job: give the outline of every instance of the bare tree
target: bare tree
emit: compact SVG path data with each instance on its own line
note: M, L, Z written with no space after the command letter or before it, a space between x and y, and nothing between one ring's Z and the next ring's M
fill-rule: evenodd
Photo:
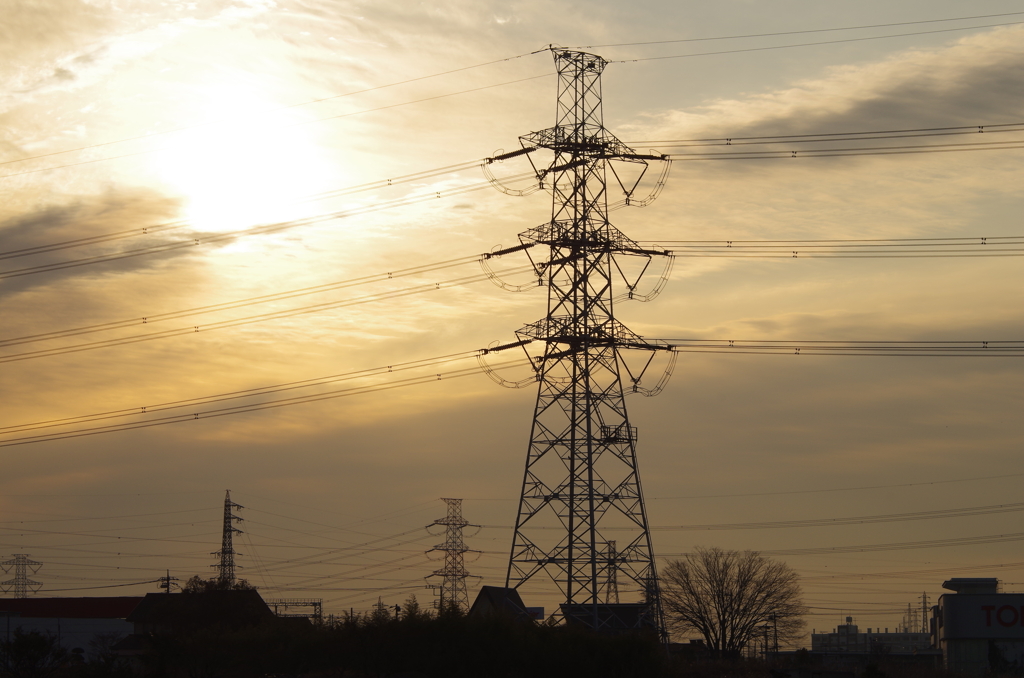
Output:
M713 548L698 547L682 560L671 561L663 572L663 598L669 625L679 632L700 632L714 657L736 656L756 637L761 638L764 624L771 624L770 636L773 643L776 635L780 644L799 638L804 624L802 616L806 611L802 603L798 575L785 563L773 560L752 551L739 552Z

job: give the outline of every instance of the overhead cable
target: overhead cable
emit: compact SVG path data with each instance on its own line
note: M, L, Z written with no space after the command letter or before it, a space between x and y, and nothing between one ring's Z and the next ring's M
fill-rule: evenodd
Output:
M547 51L543 49L531 52L473 65L449 70L339 94L307 100L256 112L255 115L264 115L370 92L461 72L499 63L511 61ZM143 140L209 126L237 121L238 115L230 118L220 119L164 130L69 149L8 160L0 162L0 166L22 162L134 141ZM451 96L477 90L468 90L440 96ZM409 103L417 103L430 99L424 99L399 105L405 105ZM368 109L360 112L368 112L382 109ZM1 178L17 175L0 175ZM495 87L510 83L489 86ZM58 167L45 168L47 169L57 169ZM103 161L99 159L91 162Z
M652 247L664 250L665 254L678 258L790 259L872 259L1024 257L1024 236L979 236L975 237L860 239L793 240L702 240L649 242Z
M610 63L634 63L652 61L731 54L756 52L794 48L858 42L905 37L933 34L937 34L1019 25L1023 23L1019 21L973 26L941 29L874 36L869 36L793 44L724 50L710 52L670 55L614 60L609 60Z
M828 157L843 157L935 153L943 153L992 150L1011 150L1024 148L1024 141L1014 140L999 140L999 141L938 144L918 144L866 147L855 146L845 147L752 151L730 151L676 154L668 154L664 158L674 161L723 160L750 160Z
M36 255L56 251L104 243L129 238L148 236L189 228L192 224L187 218L163 223L137 227L120 231L105 233L64 241L21 248L0 253L0 260ZM474 160L375 181L303 196L289 203L311 202L331 198L341 197L371 190L381 189L452 173L478 166L484 161Z
M456 378L471 376L482 373L482 368L477 367L407 378L391 382L346 388L327 392L274 400L266 402L213 409L147 419L142 421L93 427L10 439L0 442L0 447L4 447L87 436L167 425L280 408L285 406L308 403L374 392ZM494 365L499 369L530 364L526 359Z
M737 523L700 524L669 526L657 526L652 529L666 531L707 531L730 530L747 530L841 526L954 518L967 517L1024 511L1024 502L974 507L903 513L837 518Z
M13 362L137 343L247 325L301 315L407 296L490 280L494 274L487 272L459 278L422 284L348 299L331 301L221 321L215 321L183 327L47 349L43 349L0 356L0 363ZM533 270L532 264L499 272L508 274L520 273ZM24 339L14 344L36 342L42 339ZM141 323L136 322L133 326L148 324L148 319L143 319ZM83 331L59 336L70 336L87 333ZM259 301L234 306L239 307L264 302ZM185 317L172 315L171 319ZM90 333L101 329L90 329ZM207 312L199 311L188 315ZM7 345L0 341L0 347ZM120 324L118 328L126 327Z
M623 142L630 146L665 145L672 147L696 147L758 145L785 143L810 143L861 140L875 140L895 138L912 138L942 136L951 136L1024 131L1024 122L1009 123L881 130L780 135L743 136L660 140L632 140Z
M856 141L899 138L1024 131L1024 123L1012 123L944 127L789 135L630 141L630 145L662 145L666 148L716 146L738 146L754 144L809 143L828 141ZM191 225L186 219L168 222L12 250L0 253L0 260L29 256L55 251L186 229ZM471 168L494 160L483 159L463 162L447 166L304 196L293 202L308 202L337 197L394 186ZM891 154L850 147L841 149L786 150L749 155L741 151L726 153L696 154L677 154L666 158L680 161L722 159L773 159L811 156L834 157L845 155L874 155ZM904 147L916 153L927 152L940 152L927 145ZM956 150L993 150L977 142ZM258 232L261 226L231 232L237 236ZM1012 142L991 142L998 146L997 150L1017 148ZM531 177L533 173L527 172L506 178L511 181ZM99 257L96 263L123 258L117 253L108 257ZM296 225L305 225L308 219L317 219L315 215L297 221ZM319 216L325 219L340 218L331 213ZM438 196L426 194L421 199L428 200ZM182 246L195 245L194 237ZM380 208L387 209L395 205L383 203ZM151 252L164 251L164 246L159 246ZM26 273L46 271L36 271L35 267ZM212 242L207 236L202 242Z
M52 419L23 424L0 427L0 435L9 435L15 433L59 426L73 425L109 419L149 414L183 408L191 408L221 402L325 385L342 381L382 375L440 365L475 357L479 351L464 351L436 357L405 362L302 380L199 397L158 403L71 417Z
M817 340L798 341L768 340L715 340L693 339L660 339L647 341L651 344L662 346L676 352L795 355L877 356L888 357L1024 357L1024 340L930 341L843 341Z
M1024 540L1024 532L1003 534L915 541L877 544L825 547L781 549L757 549L758 553L769 556L824 555L869 552L876 552L938 548L1012 542ZM662 557L685 557L688 553L662 553Z
M925 24L1015 16L1024 14L1024 12L1005 13L978 15L937 19L837 27L765 33L663 40L638 42L610 43L573 47L568 49L590 49L611 47L640 46L693 42L754 38L841 31Z
M955 483L972 482L1024 477L1024 473L1002 473L998 475L903 483L864 486L823 488L815 489L736 493L653 497L652 500L669 500L748 497L761 496L772 496L838 492L883 489L889 489L941 485Z

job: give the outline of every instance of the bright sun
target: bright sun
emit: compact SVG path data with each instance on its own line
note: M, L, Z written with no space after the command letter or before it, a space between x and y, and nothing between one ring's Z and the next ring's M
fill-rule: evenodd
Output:
M307 128L291 110L259 115L259 111L271 110L275 106L247 92L227 87L209 88L204 107L209 120L217 121L181 133L159 153L158 165L161 176L185 198L184 215L201 231L226 231L295 218L305 211L298 201L302 198L338 185L339 170L325 161L310 139Z

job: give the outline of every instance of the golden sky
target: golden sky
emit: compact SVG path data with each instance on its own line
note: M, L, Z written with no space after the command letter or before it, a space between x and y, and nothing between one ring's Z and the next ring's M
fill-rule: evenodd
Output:
M542 289L512 294L480 281L398 297L389 292L478 275L475 256L550 218L548 193L515 198L490 190L457 191L484 181L473 161L518 147L518 136L553 125L555 84L548 44L589 49L614 61L604 74L605 125L623 141L808 134L1006 124L1024 119L1024 12L1009 0L878 2L497 2L397 3L292 1L114 2L0 0L0 305L0 389L4 427L131 410L472 351L502 339L545 313ZM465 497L465 517L484 526L469 545L484 552L468 568L489 584L502 584L535 392L500 388L479 373L464 377L220 417L3 448L0 502L3 554L26 553L41 563L42 595L124 595L156 590L154 584L96 588L206 572L219 543L219 505L227 487L244 509L239 563L267 597L322 597L333 611L406 598L437 565L421 553L440 539L418 529L444 514L439 497ZM681 354L671 385L659 398L629 400L657 553L666 558L700 545L773 551L1019 534L1019 512L809 528L684 531L671 526L875 516L1017 503L1024 472L1020 360ZM1020 235L1022 150L674 163L667 189L650 207L614 212L616 227L642 241L987 237ZM1024 340L1020 258L679 260L660 298L619 307L623 322L644 337L810 340ZM849 613L863 626L896 627L906 604L951 576L999 576L1011 591L1024 586L1020 540L998 543L782 556L804 576L810 628L830 628ZM475 367L465 360L209 405L1 434L0 441L365 386ZM467 257L467 264L346 287L330 284ZM341 190L462 163L466 167L356 192ZM549 592L525 591L528 604L553 606ZM264 299L294 289L303 296ZM527 263L507 256L500 268Z

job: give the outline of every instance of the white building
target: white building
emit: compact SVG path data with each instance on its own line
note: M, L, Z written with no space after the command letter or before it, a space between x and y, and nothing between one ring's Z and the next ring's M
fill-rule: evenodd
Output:
M935 645L942 650L945 667L949 670L970 675L982 675L990 671L995 672L1020 671L1024 666L1024 594L1011 594L999 593L998 579L993 578L954 578L943 583L943 588L956 592L940 596L937 605L932 608L932 632Z

